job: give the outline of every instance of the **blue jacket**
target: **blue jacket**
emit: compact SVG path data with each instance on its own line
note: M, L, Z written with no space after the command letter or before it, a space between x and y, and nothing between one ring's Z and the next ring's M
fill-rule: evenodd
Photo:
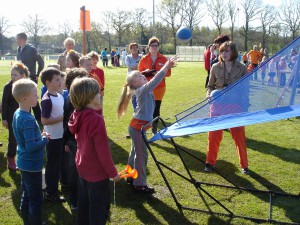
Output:
M31 113L18 109L14 114L13 123L13 130L16 140L18 144L17 149L17 166L20 170L24 171L33 172L37 172L42 171L44 158L44 146L48 143L48 139L44 136L42 139L40 129L35 119Z
M44 67L44 61L42 57L36 49L32 45L28 44L26 44L22 50L21 52L21 47L19 46L17 50L17 60L22 62L22 63L28 67L30 74L30 78L34 80L36 80L36 76L38 76L43 69ZM38 71L36 71L36 61L38 64Z

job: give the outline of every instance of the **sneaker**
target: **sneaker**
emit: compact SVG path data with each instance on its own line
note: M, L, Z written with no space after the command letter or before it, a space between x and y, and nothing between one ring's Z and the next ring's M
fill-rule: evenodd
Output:
M147 185L143 186L134 186L134 191L139 193L152 194L155 192L154 188Z
M45 198L48 202L49 201L56 203L62 203L66 201L64 197L62 196L61 196L57 193L52 194L46 193Z
M250 174L250 170L247 168L242 168L242 173L248 175Z
M127 184L132 185L133 185L133 178L129 177L126 179Z
M130 134L127 134L126 137L126 139L130 139L131 138Z
M207 172L212 172L214 167L214 166L209 163L205 163L205 167L204 171Z

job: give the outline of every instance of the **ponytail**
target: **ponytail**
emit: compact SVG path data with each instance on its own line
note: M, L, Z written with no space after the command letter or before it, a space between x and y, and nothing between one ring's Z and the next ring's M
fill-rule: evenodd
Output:
M125 115L125 114L127 110L128 105L131 98L132 92L131 92L129 87L128 84L125 84L123 87L117 109L117 114L118 118L120 118Z

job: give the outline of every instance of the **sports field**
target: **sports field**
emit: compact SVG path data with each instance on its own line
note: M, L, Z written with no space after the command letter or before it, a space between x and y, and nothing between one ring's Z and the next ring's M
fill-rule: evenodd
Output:
M246 129L250 176L244 175L240 172L239 163L234 143L229 132L224 132L218 159L217 168L238 185L250 188L257 188L265 190L271 189L280 192L286 192L298 195L300 191L300 119L292 118L291 119L249 126ZM199 212L187 211L179 212L153 160L149 154L148 171L148 182L155 188L156 192L153 196L149 196L137 194L122 180L114 186L111 182L111 216L109 224L199 224L203 225L236 224L257 224L247 220L207 214ZM168 122L174 122L174 115L199 102L205 98L205 92L204 85L206 74L202 63L194 62L179 62L176 68L172 69L172 76L167 79L167 91L163 100L161 110L161 117ZM110 68L104 68L106 82L104 102L104 116L113 158L118 170L124 169L130 148L131 140L124 138L128 132L127 128L133 112L130 104L126 116L120 120L116 118L116 109L122 87L125 81L126 73L126 68ZM0 140L3 144L0 150L0 224L7 225L21 224L21 219L18 214L18 210L20 203L20 172L10 173L6 168L7 164L5 155L7 143L8 131L0 127ZM268 219L269 213L269 195L246 193L240 191L204 186L201 186L237 215ZM226 213L223 209L206 197L204 193L195 191L194 186L177 176L166 171L168 180L174 189L180 203L189 206ZM277 220L300 223L300 198L278 197L272 200L272 219ZM49 224L74 224L74 215L68 203L58 204L43 202L43 219ZM207 133L175 139L176 143L205 161L207 138ZM152 145L153 149L160 160L177 171L183 171L183 167L169 142L164 140ZM192 173L198 180L222 184L228 184L215 173L208 174L204 172L204 165L184 155L185 160ZM1 97L4 84L10 79L10 61L0 61L0 69ZM63 194L68 200L68 193Z

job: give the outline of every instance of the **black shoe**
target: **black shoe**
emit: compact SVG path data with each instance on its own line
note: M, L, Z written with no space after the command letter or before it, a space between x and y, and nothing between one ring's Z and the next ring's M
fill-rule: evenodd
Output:
M129 177L126 179L127 184L132 185L133 185L133 178Z
M147 185L143 186L134 186L134 191L140 193L149 194L153 194L155 192L154 188Z
M49 201L56 203L62 203L66 201L64 197L59 195L58 193L51 194L47 193L46 194L45 198L48 202Z
M242 168L242 170L241 170L243 174L248 175L250 174L250 170L247 168Z
M209 163L205 163L205 167L204 171L207 172L208 172L208 173L213 171L213 167L215 167Z
M61 192L66 192L70 191L70 189L69 185L65 184L61 184Z

